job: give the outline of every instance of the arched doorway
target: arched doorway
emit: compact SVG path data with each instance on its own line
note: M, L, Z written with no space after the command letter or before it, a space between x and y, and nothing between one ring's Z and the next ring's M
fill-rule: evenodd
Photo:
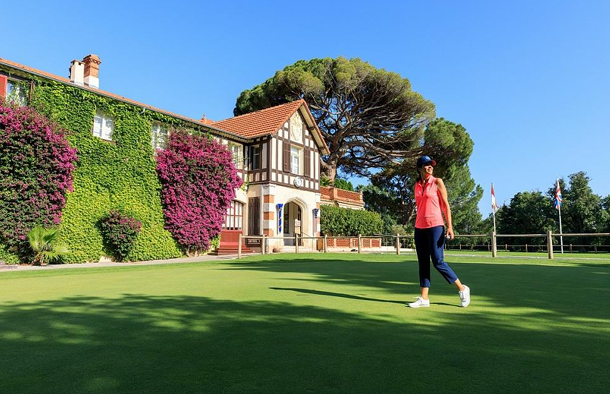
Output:
M303 211L304 211L300 205L294 201L290 201L284 205L283 210L283 219L282 217L283 227L284 245L287 246L294 246L295 244L293 237L297 234L301 236L305 235Z

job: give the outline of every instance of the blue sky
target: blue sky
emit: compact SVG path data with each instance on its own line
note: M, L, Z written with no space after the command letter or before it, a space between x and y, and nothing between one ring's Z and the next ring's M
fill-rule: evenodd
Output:
M476 145L469 164L474 180L486 190L479 209L485 216L490 213L490 182L494 183L498 203L507 202L518 191L549 189L556 179L583 170L589 175L594 192L603 196L610 195L609 153L610 103L610 2L606 1L409 1L180 1L109 1L101 2L29 1L5 2L0 6L3 16L0 57L66 77L70 61L92 53L101 56L100 88L154 106L198 119L204 114L215 121L230 117L239 93L269 78L274 72L301 59L321 57L356 57L410 79L414 89L436 104L437 115L465 126Z

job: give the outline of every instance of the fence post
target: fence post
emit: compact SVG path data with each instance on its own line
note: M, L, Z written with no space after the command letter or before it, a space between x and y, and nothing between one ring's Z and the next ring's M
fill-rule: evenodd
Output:
M238 258L239 260L242 256L242 234L239 234L238 243Z
M362 253L361 252L361 248L362 242L361 234L358 234L358 254Z
M262 251L262 255L265 255L266 253L266 236L264 233L263 235L261 247Z
M327 247L328 243L327 239L327 235L325 233L323 241L323 252L326 253L327 253Z
M497 256L497 240L495 231L492 231L491 241L492 243L492 258L496 258Z
M553 253L553 247L552 232L553 231L549 230L547 232L547 243L548 257L549 259L553 259L554 258Z
M528 250L528 245L526 242L525 247L525 251L527 254Z
M295 233L295 251L298 255L299 251L299 245L298 234Z
M396 237L396 254L399 255L400 255L400 236L397 232Z
M572 244L569 245L570 249L570 253L572 253L573 249L572 248Z

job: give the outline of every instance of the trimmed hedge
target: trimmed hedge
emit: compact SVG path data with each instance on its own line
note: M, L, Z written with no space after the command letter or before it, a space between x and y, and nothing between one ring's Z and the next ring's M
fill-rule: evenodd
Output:
M381 234L383 227L383 222L379 213L362 210L356 210L329 205L322 205L320 217L321 225L321 231L323 235L336 236L357 236L358 234L365 235L374 235Z

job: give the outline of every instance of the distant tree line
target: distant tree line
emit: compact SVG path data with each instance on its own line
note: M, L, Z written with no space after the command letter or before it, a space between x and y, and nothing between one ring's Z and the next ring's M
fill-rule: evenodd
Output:
M610 233L610 196L602 197L594 193L589 184L590 178L583 171L568 175L568 183L563 179L559 180L563 202L561 206L562 227L563 233ZM540 191L532 191L520 192L514 195L508 204L500 207L496 214L497 234L528 234L543 233L549 230L555 233L559 233L558 211L554 207L555 188L555 183L544 193ZM610 245L610 239L606 237L569 237L564 239L564 245L572 244L577 245ZM545 238L505 238L499 241L503 244L526 244L534 245L546 243ZM491 214L480 227L484 232L490 232L493 227Z

